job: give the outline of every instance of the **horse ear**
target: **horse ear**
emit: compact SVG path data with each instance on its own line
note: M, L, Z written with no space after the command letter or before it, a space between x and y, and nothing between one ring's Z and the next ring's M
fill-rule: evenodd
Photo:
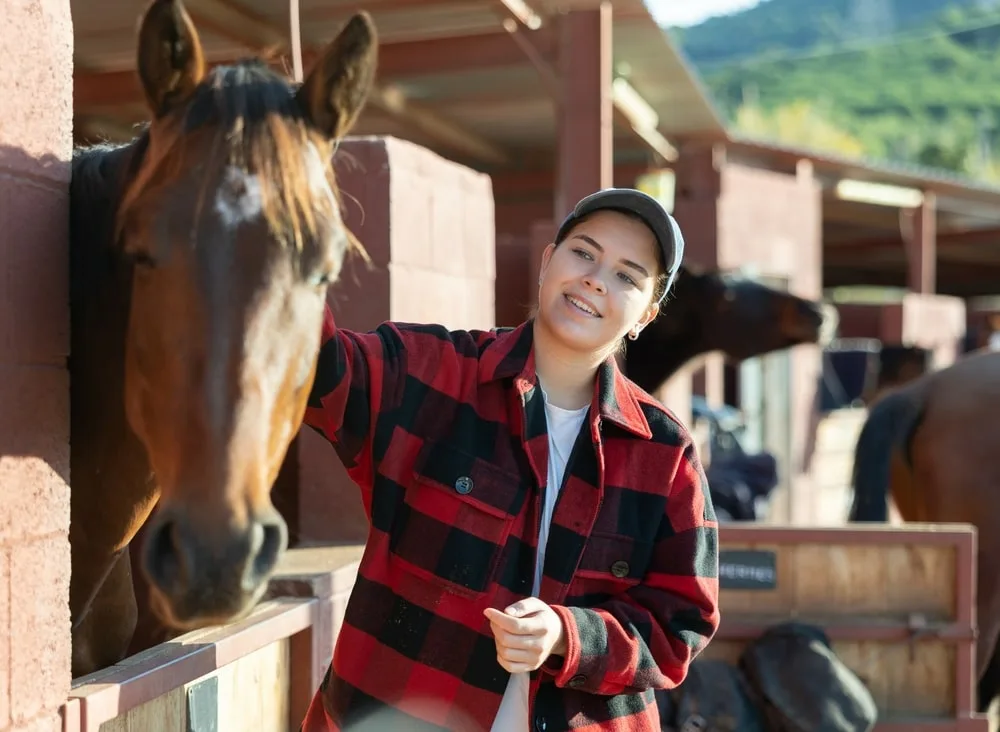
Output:
M377 63L377 33L371 18L366 12L359 12L352 17L339 34L326 48L298 91L297 98L310 123L332 139L342 138L353 124L361 110L373 85Z
M138 72L148 105L155 119L162 117L178 104L186 100L205 76L205 63L201 43L193 23L180 0L155 0L146 11L139 30L137 61Z

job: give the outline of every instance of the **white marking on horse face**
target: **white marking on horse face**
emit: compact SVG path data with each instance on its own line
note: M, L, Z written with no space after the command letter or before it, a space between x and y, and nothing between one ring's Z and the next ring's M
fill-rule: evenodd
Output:
M212 338L209 348L208 367L205 376L205 385L208 408L213 430L220 435L227 427L227 382L230 377L228 353L232 346L230 335L225 323L229 315L227 304L232 294L225 277L218 279L210 308L214 318L220 319L220 326L212 329ZM259 221L263 214L264 207L262 186L258 177L234 165L229 165L224 170L213 204L221 229L229 234L236 243L236 232L241 226ZM213 248L212 257L216 267L229 267L236 252L230 246L218 246Z
M215 197L214 208L224 224L227 228L236 228L241 224L257 220L263 212L263 196L260 182L257 177L235 166L226 166L221 184Z

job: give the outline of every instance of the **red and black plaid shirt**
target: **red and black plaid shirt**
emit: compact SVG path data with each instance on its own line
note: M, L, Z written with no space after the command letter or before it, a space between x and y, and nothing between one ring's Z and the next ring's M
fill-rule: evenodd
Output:
M500 665L484 608L501 608L531 593L548 449L543 399L535 377L531 326L488 332L448 331L445 327L388 323L367 334L337 330L328 310L306 422L332 442L361 492L372 527L330 669L301 728L307 732L362 729L375 731L489 730L510 676ZM719 626L717 528L706 481L688 432L667 410L622 375L611 358L600 368L593 405L574 447L554 513L539 596L556 611L566 626L568 651L531 674L530 713L534 731L617 730L660 732L653 690L673 687L684 679L688 666Z

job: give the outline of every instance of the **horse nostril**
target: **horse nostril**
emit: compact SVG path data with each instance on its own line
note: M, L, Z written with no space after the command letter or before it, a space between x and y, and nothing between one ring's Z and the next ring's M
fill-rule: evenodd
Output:
M284 521L279 518L275 520L265 520L258 525L262 535L258 551L252 560L250 571L247 578L247 585L254 588L267 578L275 568L281 554L287 546L287 529Z
M154 528L147 540L145 555L145 566L151 580L162 589L166 590L174 586L179 582L184 569L181 555L177 547L177 532L176 523L172 521L163 521Z

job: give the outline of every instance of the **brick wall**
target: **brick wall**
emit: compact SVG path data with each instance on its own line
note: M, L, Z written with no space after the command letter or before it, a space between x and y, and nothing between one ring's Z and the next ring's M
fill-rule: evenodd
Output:
M344 193L346 224L365 246L374 264L372 268L356 263L346 265L342 279L331 289L330 302L340 327L367 331L386 320L438 323L454 329L489 329L495 325L495 218L491 178L445 159L415 144L384 136L345 139L336 157L338 180ZM307 542L361 542L367 537L367 527L358 492L330 446L310 429L304 429L297 443L299 466L299 538Z
M61 729L58 708L68 694L70 678L70 643L68 597L70 562L68 539L69 508L68 379L64 361L68 350L67 255L68 213L67 188L72 138L72 29L69 0L4 0L0 5L0 211L0 499L0 730L21 732Z

